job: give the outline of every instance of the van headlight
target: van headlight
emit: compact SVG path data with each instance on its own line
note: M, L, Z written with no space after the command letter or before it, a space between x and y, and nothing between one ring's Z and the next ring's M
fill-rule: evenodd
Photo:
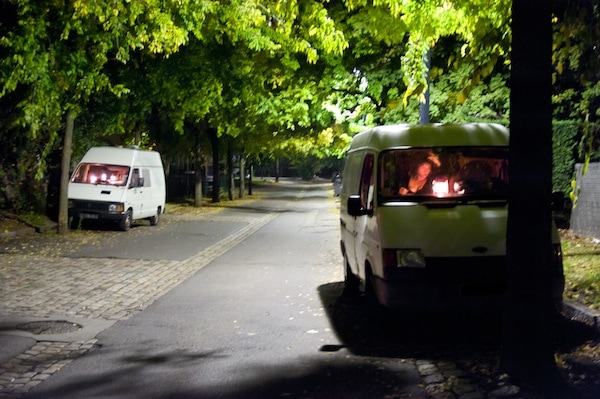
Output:
M110 203L108 207L108 211L111 213L123 213L124 211L124 204L122 203Z
M393 268L404 268L408 267L413 268L425 268L425 257L420 249L383 249L383 263L384 267Z

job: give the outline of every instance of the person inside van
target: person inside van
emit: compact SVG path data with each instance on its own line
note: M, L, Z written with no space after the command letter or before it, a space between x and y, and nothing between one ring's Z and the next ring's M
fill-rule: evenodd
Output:
M417 163L409 175L408 181L401 183L399 191L399 195L428 195L433 193L433 178L432 171L435 167L439 167L441 164L438 157L431 153L426 159Z

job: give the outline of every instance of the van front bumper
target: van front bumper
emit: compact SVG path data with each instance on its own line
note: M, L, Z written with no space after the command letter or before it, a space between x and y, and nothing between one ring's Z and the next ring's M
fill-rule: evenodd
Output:
M119 221L125 219L126 215L124 211L124 204L119 203L96 201L69 200L69 205L68 214L70 218L105 220L115 220Z
M126 215L117 213L110 213L94 212L73 210L73 211L69 210L69 218L85 219L98 220L109 220L120 221L125 219Z
M501 307L503 303L507 285L500 283L484 283L475 285L471 284L465 285L454 283L401 282L385 280L381 278L375 277L373 282L378 301L387 308L394 309L427 310L441 310L453 308L465 308L472 309L494 307Z
M504 305L507 288L506 257L471 258L446 258L426 259L426 268L400 268L386 274L385 278L373 276L373 284L378 301L383 305L391 309L431 309L440 310L460 307L474 310L492 307L500 307ZM560 309L562 305L562 297L565 281L562 271L553 276L552 294L555 308Z

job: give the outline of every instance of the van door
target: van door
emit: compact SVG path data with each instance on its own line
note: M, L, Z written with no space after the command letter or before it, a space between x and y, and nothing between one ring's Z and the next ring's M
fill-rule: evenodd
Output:
M132 210L134 219L143 218L144 191L144 178L140 168L133 168L132 175L127 195L129 206Z
M142 184L141 190L142 194L142 201L140 215L144 218L149 217L155 215L158 207L156 204L156 201L154 197L155 191L153 187L153 183L149 167L141 169L143 179Z
M367 211L365 215L356 217L355 230L355 241L354 250L358 267L358 273L361 279L365 279L365 265L369 251L369 246L372 239L366 239L368 234L369 221L373 214L374 206L374 199L375 181L374 174L375 154L369 153L365 155L361 171L361 175L359 191L361 202L361 207Z
M355 246L356 218L350 215L348 211L347 203L349 196L358 194L360 183L360 175L362 168L363 153L359 152L349 153L345 163L343 177L342 192L340 198L340 211L341 233L341 239L343 248L343 252L350 267L354 274L358 274L355 252Z

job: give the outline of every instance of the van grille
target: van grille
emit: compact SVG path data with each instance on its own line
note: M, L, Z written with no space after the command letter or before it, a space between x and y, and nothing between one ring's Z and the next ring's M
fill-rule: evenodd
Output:
M108 204L106 202L88 201L74 200L73 203L73 208L83 211L107 211Z
M440 284L448 289L455 288L460 295L475 296L505 293L507 288L506 256L498 256L496 257L473 257L451 258L426 258L425 279L428 283L436 285Z
M504 283L506 280L506 257L502 256L497 256L493 257L472 257L450 258L426 258L426 270L427 280L434 282L458 282L456 283L499 282Z

